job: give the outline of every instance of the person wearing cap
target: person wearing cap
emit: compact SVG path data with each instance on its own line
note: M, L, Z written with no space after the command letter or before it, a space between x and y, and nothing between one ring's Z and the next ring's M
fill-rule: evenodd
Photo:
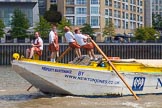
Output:
M76 55L79 60L81 57L80 45L77 43L73 34L70 30L71 29L67 26L64 27L65 35L65 39L68 44L69 42L69 46L72 48L74 48L75 52Z
M77 42L81 47L82 48L86 49L91 60L95 60L98 58L95 58L94 50L94 46L92 42L87 42L87 39L92 37L88 36L90 35L84 35L80 33L80 29L78 28L77 28L74 30L75 34L74 35Z
M58 40L58 36L56 31L56 27L57 26L53 25L51 30L49 34L49 43L48 50L51 52L50 59L51 62L55 62L56 56L58 56L59 46Z
M32 59L31 58L33 57L34 53L38 55L39 56L43 55L42 54L43 48L43 41L39 34L39 32L35 32L35 37L34 44L32 41L31 48L26 49L26 58Z

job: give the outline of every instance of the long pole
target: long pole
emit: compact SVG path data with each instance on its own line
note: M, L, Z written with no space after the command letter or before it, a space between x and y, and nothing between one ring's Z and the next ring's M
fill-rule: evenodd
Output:
M122 75L120 74L112 63L104 53L95 42L91 39L91 41L97 49L101 54L107 61L112 68L116 73L118 76L123 82L129 90L133 95L137 101L139 98L138 97L133 91L124 79Z
M34 86L32 85L26 90L28 91Z
M66 54L71 50L71 47L68 47L57 59L56 61L60 61L64 56Z

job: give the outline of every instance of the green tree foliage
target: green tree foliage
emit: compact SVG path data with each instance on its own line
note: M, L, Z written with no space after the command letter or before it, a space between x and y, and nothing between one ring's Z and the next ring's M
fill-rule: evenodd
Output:
M69 21L67 20L65 19L67 18L63 18L60 22L61 23L57 23L58 35L60 36L64 36L65 32L64 31L64 27L66 26L70 27L71 25Z
M148 39L148 35L147 31L143 28L137 28L135 31L135 38L138 40L144 41Z
M81 29L82 34L87 34L92 37L94 37L94 32L90 25L88 24L84 24L82 28Z
M29 22L25 15L25 14L22 13L21 10L17 9L13 11L15 12L14 13L12 17L11 24L11 30L12 28L11 32L11 36L14 38L24 38L29 36L27 34L26 31L29 27Z
M48 22L56 24L56 23L60 22L62 17L61 13L57 11L57 6L55 3L53 6L52 4L49 10L45 12L44 17Z
M36 28L35 26L34 30L39 32L41 36L41 37L45 39L46 38L48 38L48 35L51 27L50 23L46 21L43 17L44 16L40 16L40 22L36 23Z
M154 40L161 35L160 34L160 33L155 30L155 29L150 27L146 27L145 30L148 32L149 36L148 35L148 40Z
M57 4L51 4L50 7L50 9L48 10L53 11L57 11Z
M0 37L4 37L3 36L5 33L3 29L5 28L5 26L2 20L0 18Z
M144 27L146 28L142 27L144 28L137 28L135 31L135 38L138 40L145 41L150 40L154 40L161 35L154 29L150 27Z
M113 21L109 21L108 23L107 21L103 31L103 36L112 37L116 35L115 30L115 28L112 22Z

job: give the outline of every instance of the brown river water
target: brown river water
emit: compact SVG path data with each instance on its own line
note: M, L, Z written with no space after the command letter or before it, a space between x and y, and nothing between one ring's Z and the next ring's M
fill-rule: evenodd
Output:
M114 97L87 97L67 96L50 96L45 95L40 92L35 88L34 87L29 90L31 91L27 91L27 89L30 85L30 84L13 71L11 66L0 66L0 108L162 108L162 95L141 95L139 96L139 100L134 100L136 99L132 96Z

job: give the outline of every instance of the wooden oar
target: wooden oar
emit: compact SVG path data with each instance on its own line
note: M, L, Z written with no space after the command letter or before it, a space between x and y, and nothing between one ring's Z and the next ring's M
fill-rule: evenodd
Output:
M32 85L26 90L28 91L34 86Z
M68 47L57 59L56 61L60 61L64 56L66 54L71 50L71 47Z
M118 76L124 83L130 91L134 96L136 100L140 99L138 97L133 91L124 79L122 75L120 74L112 63L104 53L95 42L91 39L91 41L97 49L101 54L107 61L112 68L116 73Z

